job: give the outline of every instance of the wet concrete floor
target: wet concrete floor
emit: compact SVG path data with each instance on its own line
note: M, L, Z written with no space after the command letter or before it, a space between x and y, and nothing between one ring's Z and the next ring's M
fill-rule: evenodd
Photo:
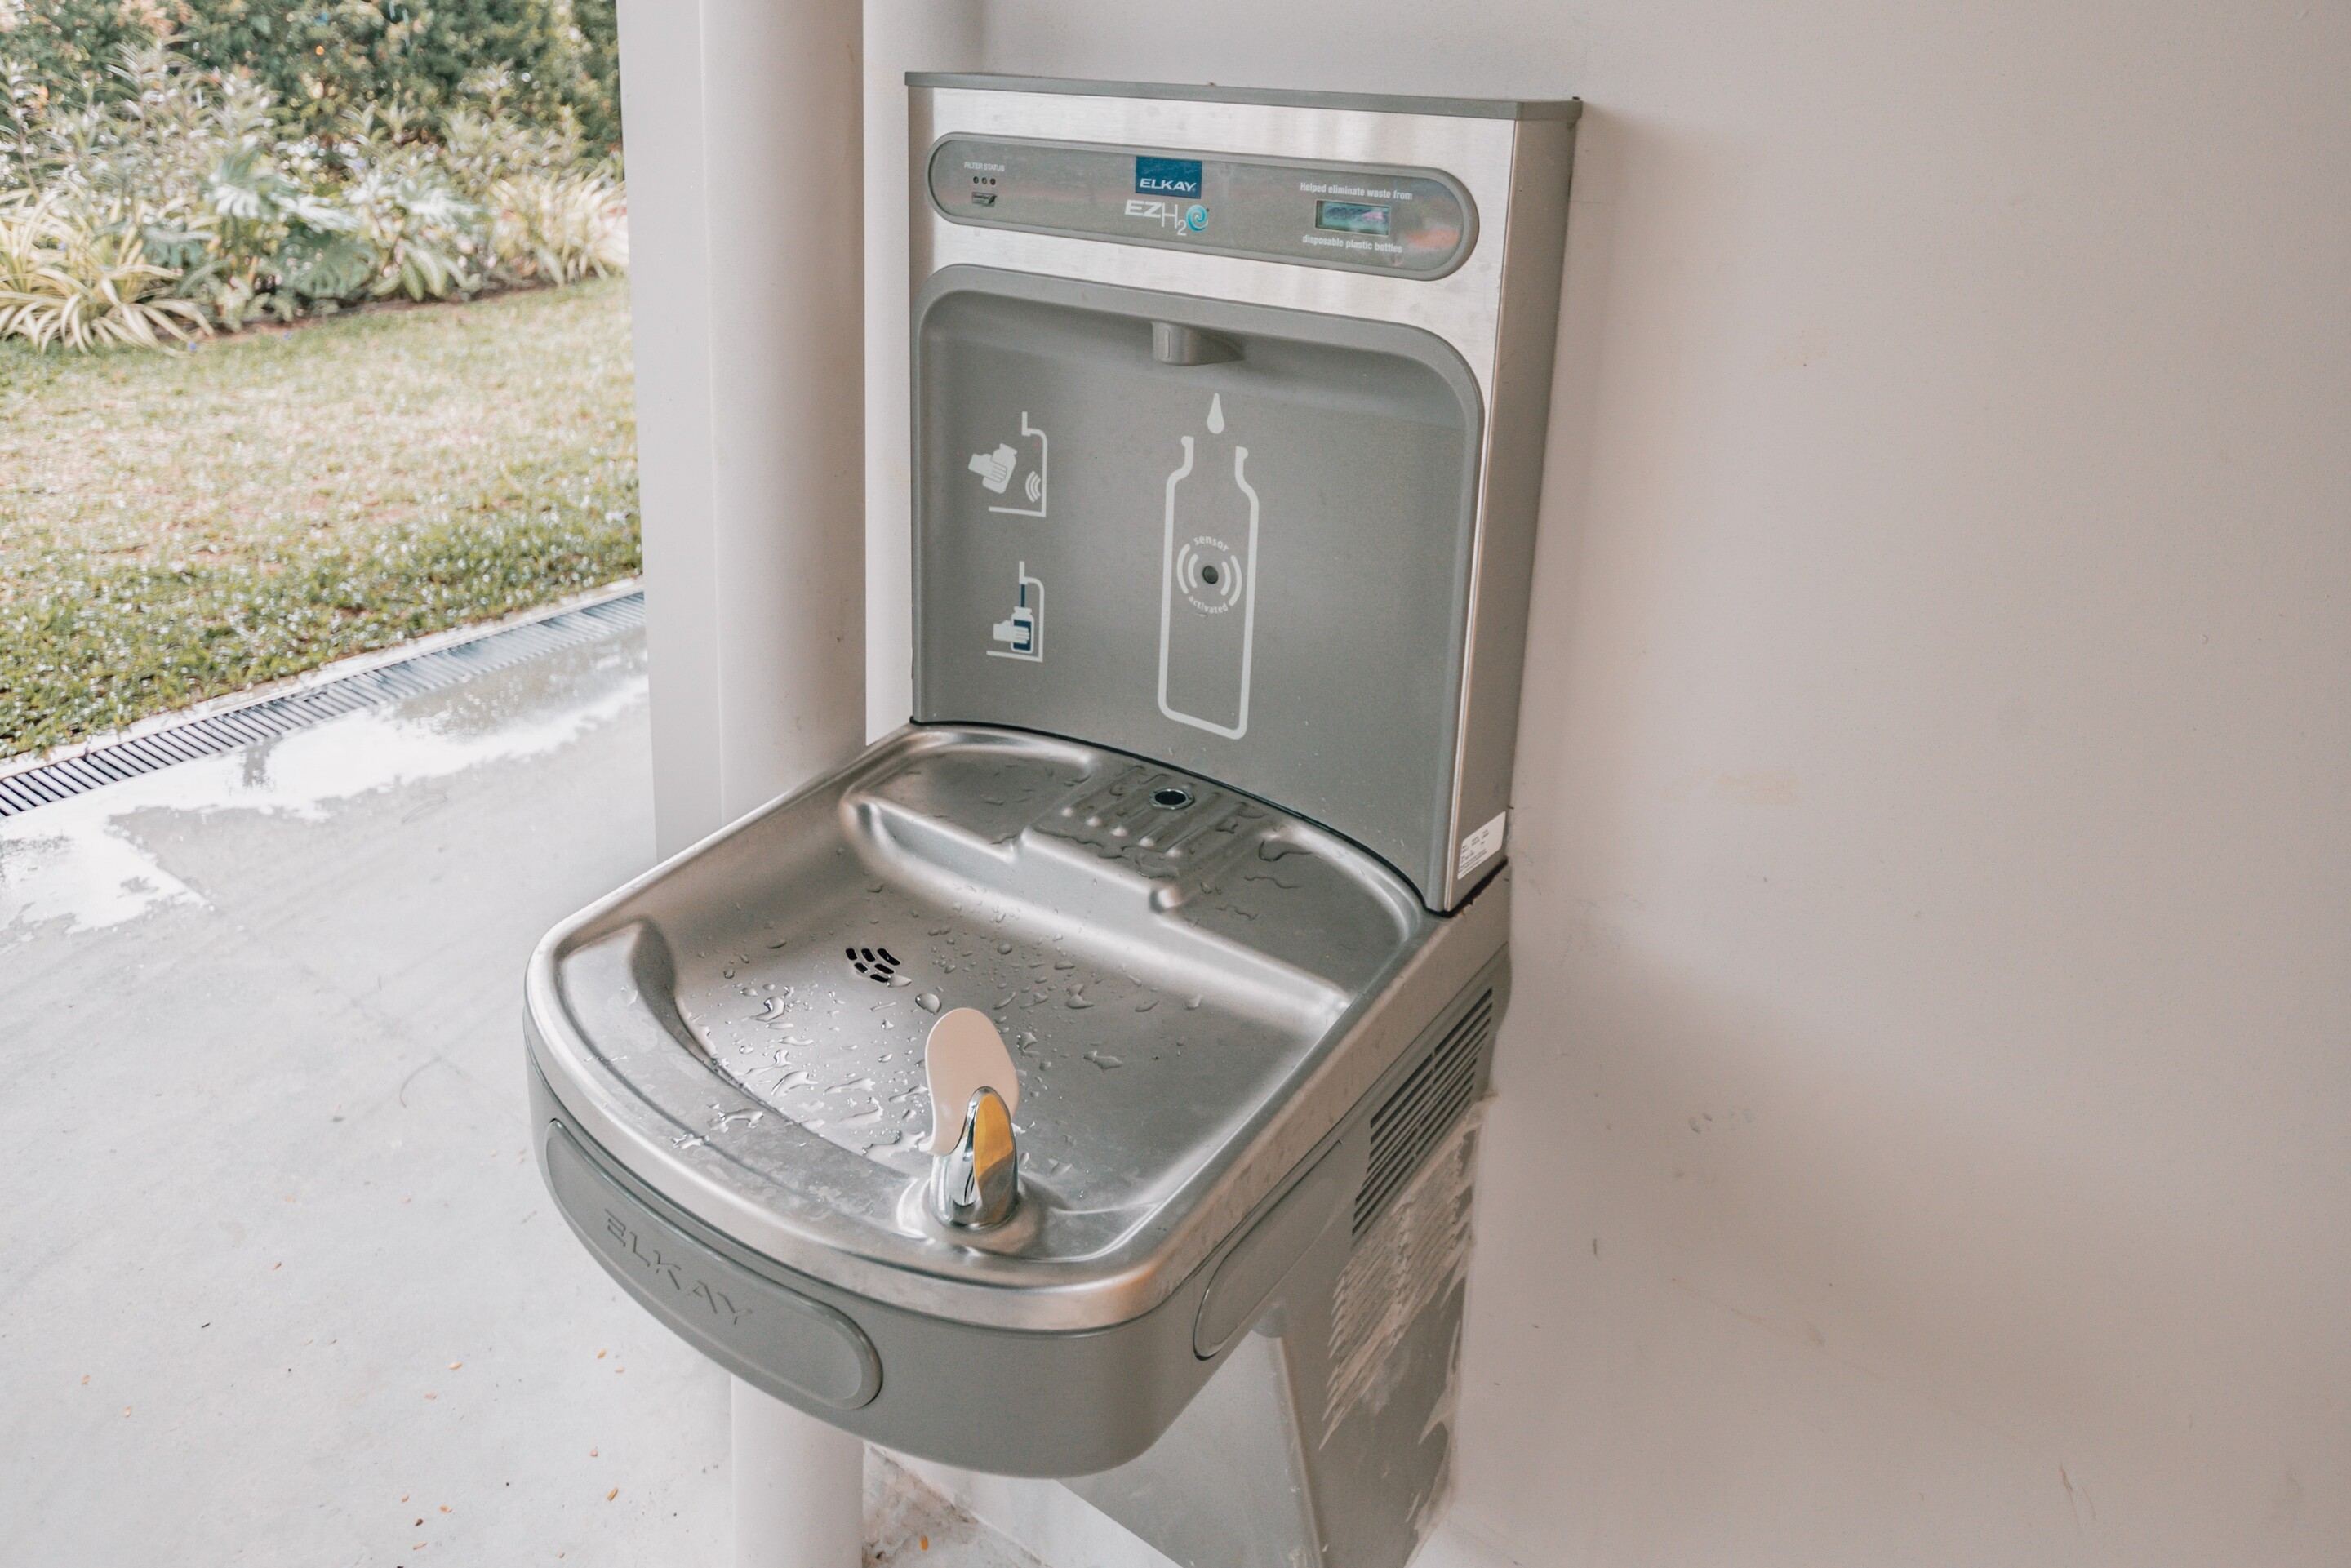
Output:
M528 1156L519 990L527 953L553 922L648 866L653 844L643 634L633 632L0 821L0 1557L28 1563L721 1563L728 1560L727 1380L652 1321L597 1269L552 1208ZM895 1469L869 1466L869 1558L991 1568L1033 1563Z

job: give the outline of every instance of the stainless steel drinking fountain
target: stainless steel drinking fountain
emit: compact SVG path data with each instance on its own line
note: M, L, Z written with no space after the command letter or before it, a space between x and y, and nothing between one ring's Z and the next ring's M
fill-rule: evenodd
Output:
M1404 1563L1445 1501L1478 1104L1508 990L1507 804L1576 106L956 77L912 77L915 709L912 725L564 923L533 956L527 1009L541 1168L569 1221L617 1281L714 1360L779 1398L887 1447L982 1471L1058 1478L1181 1563Z

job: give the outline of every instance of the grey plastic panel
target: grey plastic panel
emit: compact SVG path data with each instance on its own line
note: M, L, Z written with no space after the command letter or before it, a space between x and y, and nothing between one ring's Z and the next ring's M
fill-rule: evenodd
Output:
M1232 1249L1219 1263L1205 1296L1195 1334L1196 1352L1206 1358L1220 1352L1236 1334L1257 1319L1269 1296L1307 1249L1340 1213L1347 1195L1345 1177L1353 1167L1326 1157Z
M1344 162L1241 158L1191 152L960 136L942 140L928 160L928 188L940 214L950 221L1427 278L1440 277L1458 266L1475 243L1475 209L1459 183L1441 172Z
M1444 343L1416 329L973 268L938 273L917 300L914 346L916 717L923 722L987 722L1068 736L1150 757L1282 804L1369 848L1440 907L1454 794L1463 652L1471 600L1475 493L1483 412L1470 374ZM1238 357L1198 365L1164 365L1153 355L1155 321L1213 332Z
M881 1388L882 1366L871 1343L849 1317L695 1243L678 1226L643 1206L597 1167L561 1123L549 1123L543 1153L550 1190L613 1277L707 1354L720 1348L759 1366L768 1379L831 1411L850 1411L870 1403Z
M1206 1273L1198 1273L1158 1308L1107 1330L1068 1333L1011 1332L924 1314L846 1291L779 1265L664 1200L572 1122L541 1074L529 1074L541 1166L560 1212L600 1264L662 1322L727 1370L776 1397L851 1432L907 1453L999 1474L1065 1477L1113 1467L1143 1453L1188 1403L1215 1365L1193 1354L1190 1336ZM684 1269L704 1277L747 1275L815 1302L857 1325L887 1372L872 1399L850 1408L813 1398L744 1340L707 1333L699 1305L664 1289L645 1290L637 1265L597 1243L611 1208L632 1228L666 1229ZM549 1155L566 1138L593 1167L589 1183L559 1183Z

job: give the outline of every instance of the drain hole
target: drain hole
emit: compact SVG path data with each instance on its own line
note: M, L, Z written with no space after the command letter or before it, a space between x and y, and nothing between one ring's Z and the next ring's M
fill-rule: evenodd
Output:
M903 962L885 948L867 948L851 947L845 949L845 954L857 972L883 984L891 983Z
M1161 787L1154 792L1152 799L1156 805L1167 809L1176 809L1187 806L1193 802L1194 797L1188 789L1178 786Z

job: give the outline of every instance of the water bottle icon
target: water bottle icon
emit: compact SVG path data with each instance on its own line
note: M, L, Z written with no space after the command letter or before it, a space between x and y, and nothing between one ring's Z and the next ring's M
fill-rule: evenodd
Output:
M1163 583L1157 694L1160 711L1168 718L1229 738L1239 739L1248 732L1260 513L1259 497L1247 477L1248 447L1234 444L1227 464L1222 442L1181 436L1182 460L1165 482L1163 546ZM1219 395L1212 399L1206 423L1210 438L1223 434L1225 420Z

